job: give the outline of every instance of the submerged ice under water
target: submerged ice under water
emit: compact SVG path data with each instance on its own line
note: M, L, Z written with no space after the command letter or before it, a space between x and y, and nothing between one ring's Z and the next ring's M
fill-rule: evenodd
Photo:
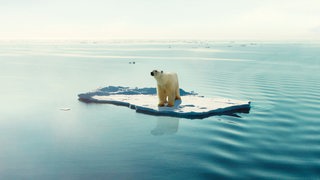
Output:
M0 110L0 179L157 179L250 178L254 179L267 178L281 179L302 178L319 178L320 166L320 120L320 72L320 44L307 42L274 43L270 42L225 42L203 41L126 41L46 41L0 42L0 84L0 97L2 104ZM136 113L128 108L99 104L88 104L77 101L77 94L88 91L94 87L110 85L134 87L155 87L156 83L149 73L152 68L178 72L180 87L188 91L192 90L206 97L222 97L232 99L248 100L252 102L249 114L237 114L240 116L214 116L201 120L193 120L170 117L152 116Z

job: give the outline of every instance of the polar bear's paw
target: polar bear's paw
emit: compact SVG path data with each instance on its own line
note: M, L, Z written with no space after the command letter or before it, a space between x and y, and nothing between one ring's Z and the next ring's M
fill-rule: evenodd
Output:
M165 103L159 103L158 106L161 107L165 106Z
M174 103L169 103L168 102L167 107L173 107L174 105Z

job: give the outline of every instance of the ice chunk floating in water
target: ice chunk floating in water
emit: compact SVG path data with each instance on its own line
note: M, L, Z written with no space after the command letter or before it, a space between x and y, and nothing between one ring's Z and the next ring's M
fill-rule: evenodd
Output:
M117 86L109 86L97 90L93 92L83 93L78 95L80 101L88 103L105 103L129 107L130 108L136 110L136 112L141 113L159 116L168 116L185 118L194 119L200 119L215 115L230 115L236 113L248 113L250 109L250 101L244 101L234 100L222 98L207 98L199 95L193 92L187 92L180 88L180 95L182 96L182 100L176 100L174 107L158 107L158 98L156 94L156 88L133 88Z

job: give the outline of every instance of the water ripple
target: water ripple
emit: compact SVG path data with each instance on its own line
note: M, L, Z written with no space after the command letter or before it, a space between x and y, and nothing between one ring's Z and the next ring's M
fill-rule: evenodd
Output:
M0 151L2 172L13 176L18 172L23 175L32 174L31 170L38 169L52 173L52 167L56 167L56 172L68 175L82 173L94 178L99 171L102 176L113 172L115 180L121 174L130 172L135 178L150 179L224 179L228 178L239 179L290 179L299 178L316 179L320 177L320 120L320 81L319 44L252 43L246 42L219 42L207 41L123 42L116 42L44 43L0 44L1 48L0 52L2 68L0 75L1 83L10 86L2 94L5 108L0 109L1 113L6 119L2 120L0 141L2 145ZM221 96L226 98L252 101L250 114L240 114L233 116L215 116L200 120L191 120L163 117L146 116L114 107L95 105L80 106L72 94L100 86L113 85L153 86L155 81L147 75L154 67L177 71L179 75L180 86L189 91L193 90L201 95L211 97ZM70 104L72 111L58 112L53 110L65 103ZM20 97L30 97L27 102L21 102ZM19 113L11 113L16 110L15 106L19 106ZM21 103L12 104L12 98ZM42 99L40 103L32 102L38 99ZM39 89L36 94L30 90ZM136 65L127 63L134 60ZM31 168L26 169L26 162Z

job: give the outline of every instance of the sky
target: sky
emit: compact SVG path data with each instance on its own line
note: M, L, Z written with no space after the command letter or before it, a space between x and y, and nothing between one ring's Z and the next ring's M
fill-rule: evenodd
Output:
M119 38L126 39L201 39L224 40L320 40L320 0L197 0L0 0L0 39L115 39Z

